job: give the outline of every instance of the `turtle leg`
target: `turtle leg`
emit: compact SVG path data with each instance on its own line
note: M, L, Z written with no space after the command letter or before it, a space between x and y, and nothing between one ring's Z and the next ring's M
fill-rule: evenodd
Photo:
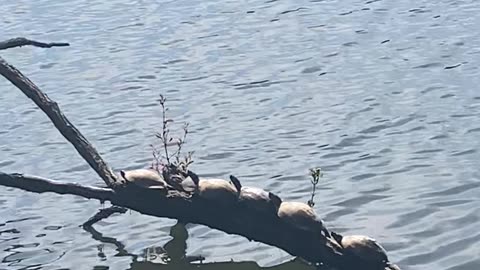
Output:
M333 239L340 245L341 245L342 240L343 236L337 233L333 232L330 233L330 234Z
M330 231L327 230L329 229L323 228L321 231L321 233L322 231L325 237L332 238L332 236L330 232Z

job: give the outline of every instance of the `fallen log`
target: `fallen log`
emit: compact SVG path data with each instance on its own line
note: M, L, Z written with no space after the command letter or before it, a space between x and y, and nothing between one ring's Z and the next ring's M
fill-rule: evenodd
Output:
M61 111L58 105L39 89L35 84L19 71L0 57L0 73L32 100L44 111L62 135L74 146L77 151L106 183L108 188L92 187L69 183L64 183L35 176L29 176L21 174L14 174L0 173L0 185L17 188L27 191L39 193L50 192L61 194L69 194L102 201L109 201L114 205L131 209L147 215L176 219L184 223L193 223L200 224L232 234L240 235L252 240L260 242L280 248L294 256L301 257L312 263L322 263L341 270L351 270L355 269L370 270L379 270L378 267L372 268L362 267L362 261L345 253L334 238L327 235L318 236L318 234L300 229L284 222L275 215L269 215L243 207L238 204L219 204L191 194L187 192L168 187L161 191L137 188L122 183L96 150L65 116ZM39 42L25 41L11 44L0 43L0 49L26 45L37 46ZM386 265L384 269L398 269L391 265Z
M109 201L115 205L125 207L152 216L176 219L184 223L191 223L200 224L229 233L243 236L250 240L253 240L281 248L293 255L299 256L311 262L323 262L341 269L350 269L341 266L348 261L342 258L341 251L334 250L336 246L331 244L332 239L314 239L311 234L283 223L277 218L248 210L234 205L226 206L196 197L192 197L188 194L175 190L168 190L160 196L158 191L125 188L116 190L69 184L34 176L0 173L0 185L9 186L36 193L51 192L62 194L70 194L102 201Z

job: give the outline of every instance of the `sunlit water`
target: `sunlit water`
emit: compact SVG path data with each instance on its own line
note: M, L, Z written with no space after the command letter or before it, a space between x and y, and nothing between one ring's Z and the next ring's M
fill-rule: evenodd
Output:
M307 175L309 167L322 166L325 174L316 198L316 209L330 228L342 233L367 234L378 239L403 269L480 270L480 185L478 167L480 143L480 73L478 69L480 61L480 3L476 1L292 1L119 1L3 0L0 6L1 39L23 36L44 41L70 42L72 47L47 49L25 47L0 52L1 56L24 72L57 102L71 120L100 151L115 169L147 167L151 159L150 146L160 122L160 110L156 101L160 93L167 94L170 117L190 123L189 150L195 150L194 170L205 176L227 177L231 174L237 175L243 183L271 190L286 199L307 201L311 189ZM177 221L150 217L133 212L114 216L96 225L96 229L105 237L113 238L125 246L122 254L114 244L96 239L79 226L101 207L99 203L72 196L27 193L0 186L0 269L157 269L159 264L141 262L146 252L160 248L172 239L170 229ZM53 127L45 116L19 90L0 78L0 171L28 173L65 181L100 186L102 182ZM277 265L290 260L290 256L281 250L197 225L189 224L186 255L206 257L205 262L253 261L264 267ZM234 265L239 269L258 269L252 262ZM173 263L165 269L187 269L182 263ZM295 262L281 269L301 269ZM220 270L234 266L212 265ZM170 248L181 254L182 248Z

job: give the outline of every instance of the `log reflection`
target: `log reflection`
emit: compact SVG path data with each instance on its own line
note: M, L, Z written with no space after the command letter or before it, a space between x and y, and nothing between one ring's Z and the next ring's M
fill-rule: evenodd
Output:
M173 226L170 231L171 240L166 243L163 247L159 246L154 246L144 249L141 255L130 254L125 248L125 245L113 237L107 237L103 235L93 227L94 223L89 223L83 224L83 228L92 235L92 238L102 243L99 247L99 257L106 257L102 250L104 244L114 245L118 253L114 256L129 256L133 258L129 270L148 270L152 269L177 270L195 269L212 270L228 269L237 270L312 270L316 268L305 263L299 259L295 259L272 267L260 267L256 262L221 262L203 263L204 258L201 256L190 256L186 254L187 245L186 242L188 238L188 232L183 224L179 222Z

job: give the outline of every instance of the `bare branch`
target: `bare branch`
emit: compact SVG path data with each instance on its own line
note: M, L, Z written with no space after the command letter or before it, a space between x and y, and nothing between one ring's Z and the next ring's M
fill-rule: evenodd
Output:
M96 172L109 187L116 187L117 178L111 169L96 150L81 133L66 117L61 111L57 103L52 100L44 93L27 77L14 67L8 64L4 59L0 57L0 73L27 96L34 101L37 106L45 112L58 130L75 148L78 152Z
M172 156L174 156L176 160L176 165L180 164L181 153L182 147L186 142L186 140L188 133L188 129L189 125L188 123L184 123L183 130L183 138L179 138L177 142L176 141L177 147L177 149Z
M167 109L166 109L165 105L166 99L163 95L160 95L160 97L159 102L162 108L162 131L161 136L156 135L161 139L161 140L163 144L166 157L167 165L170 165L170 158L168 152L168 142L169 134L168 125L169 121L167 121L166 114Z
M160 173L162 170L163 165L162 164L161 157L161 153L156 149L154 145L150 145L152 149L152 154L154 159L153 159L151 167L153 169Z
M5 50L10 48L26 46L28 45L38 47L45 48L58 47L69 46L69 43L45 43L32 40L21 37L17 37L19 38L14 38L1 42L0 43L0 50Z
M73 183L64 183L40 177L15 173L11 174L0 172L0 185L17 188L28 191L37 193L52 192L59 194L70 194L79 196L90 199L96 199L102 201L111 201L115 194L113 190L105 188L83 186Z

